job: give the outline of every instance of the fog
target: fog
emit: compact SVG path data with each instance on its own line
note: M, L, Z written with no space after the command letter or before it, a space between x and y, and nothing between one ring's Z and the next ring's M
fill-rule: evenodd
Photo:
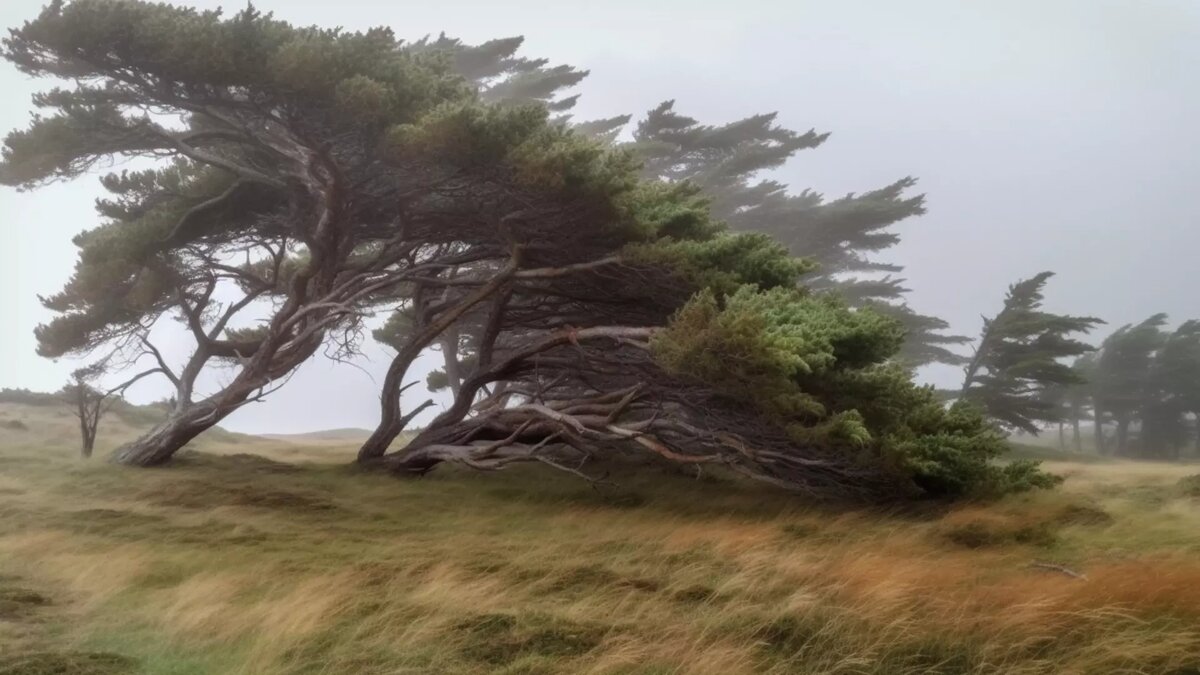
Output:
M903 242L879 257L904 266L911 306L944 318L960 333L977 334L981 315L997 310L1007 283L1048 268L1058 273L1047 290L1049 309L1098 316L1117 326L1162 310L1176 319L1200 316L1196 277L1200 238L1200 86L1200 5L1185 0L1016 2L679 2L542 3L529 1L416 3L355 1L263 0L257 6L296 23L364 27L389 24L399 35L414 38L442 31L470 42L520 34L528 38L522 53L590 69L575 116L582 119L643 112L665 99L676 99L678 111L712 124L774 109L785 127L833 132L824 147L802 153L777 175L796 189L811 187L830 196L876 188L905 175L918 176L930 213L897 225ZM101 192L95 176L29 193L0 190L6 245L0 248L0 316L5 316L0 386L57 390L79 362L36 357L32 328L50 317L36 297L54 292L69 277L76 256L70 237L96 223L91 203ZM389 357L370 343L364 358L350 365L314 360L266 402L241 408L222 426L252 432L372 426L377 416L377 386ZM6 100L0 119L5 130L27 124L29 95L40 87L4 63L0 81ZM36 14L41 1L4 0L0 22L11 27ZM960 377L956 368L929 368L921 374L927 381L950 386ZM147 383L131 391L132 400L162 398L168 387ZM187 348L183 336L169 332L179 351ZM216 8L217 2L198 0L190 4Z

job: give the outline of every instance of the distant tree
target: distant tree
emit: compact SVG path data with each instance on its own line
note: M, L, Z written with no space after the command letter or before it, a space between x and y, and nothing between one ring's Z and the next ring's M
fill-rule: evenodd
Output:
M1192 435L1188 425L1188 416L1196 419L1200 408L1200 322L1192 320L1183 323L1172 332L1164 334L1151 366L1140 414L1140 431L1137 452L1140 456L1177 459ZM1193 437L1200 448L1200 435Z
M144 377L160 372L157 368L144 371L114 387L106 389L98 389L95 382L108 371L110 364L108 358L73 371L70 382L62 389L61 396L70 405L79 422L81 439L81 457L90 458L93 453L100 420L130 387Z
M1153 407L1157 397L1153 369L1156 353L1165 342L1167 334L1163 330L1168 317L1160 312L1139 323L1122 326L1103 341L1095 367L1092 391L1098 428L1102 428L1098 438L1103 445L1098 449L1105 454L1113 451L1119 455L1130 455L1129 431L1132 424ZM1103 440L1102 421L1105 415L1110 416L1115 424L1115 447L1111 447Z
M924 197L905 194L916 182L907 177L881 189L830 201L808 189L793 194L783 183L759 178L762 173L782 166L798 152L820 146L829 136L811 131L800 133L776 125L776 113L761 114L714 127L675 112L674 101L666 101L647 113L634 129L632 143L618 142L618 136L633 118L630 114L572 124L576 132L632 149L643 163L643 176L668 181L689 181L699 186L711 201L712 213L738 230L764 232L784 243L793 254L811 259L818 264L803 280L813 290L835 290L853 306L868 306L901 322L907 337L897 358L911 366L935 362L961 364L966 360L952 348L970 342L968 337L945 334L949 324L939 318L918 314L902 299L908 290L896 276L903 267L874 260L874 255L900 241L892 227L901 220L924 213ZM549 66L547 60L516 57L522 38L505 38L471 46L443 35L437 41L423 40L421 46L448 53L453 64L489 100L501 103L540 102L557 112L569 110L580 96L562 93L578 84L588 73L565 66ZM448 358L454 350L442 348Z
M93 453L99 422L105 411L104 401L107 397L92 386L91 381L98 372L89 368L82 368L72 372L72 381L62 389L63 398L72 406L73 411L79 422L81 441L80 451L83 458L90 458Z
M1183 323L1169 335L1156 356L1154 368L1154 378L1158 389L1164 397L1169 407L1190 414L1193 426L1195 449L1200 454L1200 320L1193 319Z
M810 130L802 134L777 125L775 113L761 114L714 127L677 113L670 100L650 111L636 126L632 146L644 161L644 174L669 181L687 180L697 184L712 201L713 214L738 230L763 232L784 243L793 254L812 259L818 266L803 279L808 289L836 292L853 306L868 306L901 322L907 337L898 357L910 366L933 362L962 363L966 360L949 348L970 342L969 337L944 334L949 325L939 318L917 314L902 300L908 290L896 276L904 268L876 260L873 255L899 242L899 235L891 229L899 221L925 213L924 196L906 194L917 182L906 177L880 189L828 201L820 194L807 189L792 193L784 183L759 177L762 173L779 167L800 151L819 147L830 135Z
M1043 288L1053 273L1044 272L1010 286L1003 309L992 318L984 318L983 330L972 357L966 368L959 399L979 405L989 417L1006 427L1037 434L1042 424L1062 421L1065 417L1062 395L1067 388L1084 382L1081 374L1062 361L1092 351L1092 347L1072 337L1079 333L1086 333L1102 322L1095 318L1054 314L1042 310Z

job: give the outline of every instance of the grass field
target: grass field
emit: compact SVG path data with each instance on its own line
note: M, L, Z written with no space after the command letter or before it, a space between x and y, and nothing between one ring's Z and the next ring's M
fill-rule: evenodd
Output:
M1068 478L1061 490L990 503L892 510L821 506L712 475L698 479L656 468L639 473L613 469L620 488L600 491L556 474L521 469L486 476L444 469L418 481L359 474L346 467L355 443L349 435L291 440L215 434L167 469L131 470L74 457L71 419L64 409L0 405L0 675L88 674L597 673L655 674L820 673L1200 673L1200 477L1200 466L1056 462L1049 467ZM114 419L101 441L110 445L137 431Z

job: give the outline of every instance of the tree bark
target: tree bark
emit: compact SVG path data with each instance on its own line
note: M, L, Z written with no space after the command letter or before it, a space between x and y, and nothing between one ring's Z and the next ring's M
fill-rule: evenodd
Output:
M171 415L145 435L118 448L111 457L111 461L120 464L146 467L163 465L181 448L202 433L216 424L235 408L231 408L222 413L219 407L208 401L204 401Z
M403 389L402 381L411 364L424 348L411 342L393 359L385 376L381 393L381 421L360 448L357 457L358 464L367 463L382 457L395 439L403 430L404 426L401 411L401 396Z
M403 379L412 363L429 344L453 325L464 314L476 305L500 291L508 282L520 267L520 248L513 253L508 264L486 283L454 305L415 334L400 350L390 365L384 381L381 396L381 414L380 423L360 448L357 457L357 463L366 464L381 459L414 415L401 415L401 396L403 389Z
M1080 418L1077 411L1073 419L1073 443L1076 453L1083 453L1080 425Z

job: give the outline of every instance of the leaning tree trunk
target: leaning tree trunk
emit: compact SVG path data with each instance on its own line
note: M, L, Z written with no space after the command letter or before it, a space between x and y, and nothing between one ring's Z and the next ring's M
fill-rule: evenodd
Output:
M182 411L174 412L145 435L118 448L111 456L111 461L120 464L145 467L162 465L171 459L175 452L204 432L214 426L237 406L231 407L222 413L220 407L208 401L202 401Z
M408 413L401 414L401 400L403 392L406 388L402 384L402 380L412 363L421 352L420 345L410 343L399 353L390 366L385 378L381 395L381 421L359 450L356 461L361 465L371 464L382 458L392 444L414 418L433 404L433 400L428 400Z
M407 415L401 413L401 400L404 389L402 381L412 363L422 351L424 345L415 340L404 346L390 365L385 377L381 393L381 418L379 424L360 448L356 460L360 464L369 464L383 457L387 450L416 414L433 403L429 402Z
M356 460L360 464L371 464L381 459L395 440L416 415L433 403L429 401L408 414L401 414L401 395L404 389L403 380L410 366L426 347L446 331L468 311L476 305L494 295L502 289L520 266L520 249L513 252L508 264L493 277L476 290L467 295L411 337L400 350L390 365L384 381L381 396L381 417L378 426L360 448Z

